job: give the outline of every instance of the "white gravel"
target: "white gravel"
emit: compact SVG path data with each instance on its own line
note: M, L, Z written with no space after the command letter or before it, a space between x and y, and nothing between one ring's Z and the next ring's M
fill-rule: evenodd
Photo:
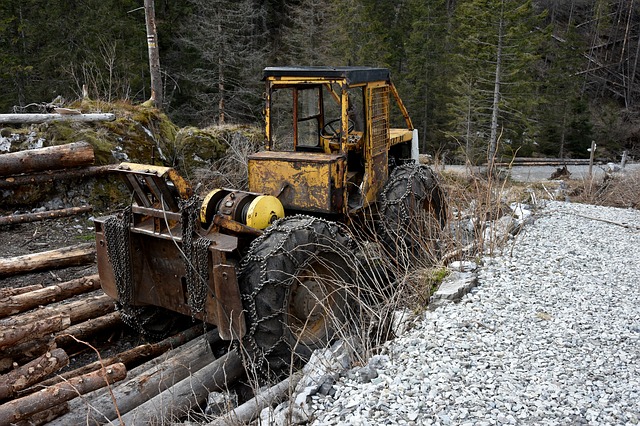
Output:
M526 228L504 255L487 259L479 275L479 286L458 303L446 305L424 315L416 327L392 342L369 364L378 370L378 376L366 384L355 378L341 378L335 386L335 397L314 395L311 406L316 408L314 424L363 425L403 424L412 425L483 425L506 424L547 425L640 425L640 243L640 212L551 201L539 213L536 223ZM586 218L579 215L633 225L633 229Z

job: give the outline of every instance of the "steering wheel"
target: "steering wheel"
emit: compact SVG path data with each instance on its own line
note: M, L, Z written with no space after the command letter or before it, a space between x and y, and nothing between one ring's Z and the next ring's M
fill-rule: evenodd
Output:
M322 138L323 138L335 141L339 139L341 128L341 119L337 118L326 123L322 129L320 133ZM355 127L355 123L350 119L348 119L348 133L351 133Z

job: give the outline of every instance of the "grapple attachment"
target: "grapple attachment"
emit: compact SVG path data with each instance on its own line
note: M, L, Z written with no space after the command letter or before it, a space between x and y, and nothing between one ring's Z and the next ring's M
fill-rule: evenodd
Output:
M99 275L104 291L124 306L157 306L217 325L222 339L242 338L245 333L245 324L235 272L237 266L232 257L238 246L238 238L211 228L206 230L200 226L198 215L200 207L199 198L192 196L192 189L173 168L124 163L113 170L120 173L133 196L134 203L120 215L95 219Z

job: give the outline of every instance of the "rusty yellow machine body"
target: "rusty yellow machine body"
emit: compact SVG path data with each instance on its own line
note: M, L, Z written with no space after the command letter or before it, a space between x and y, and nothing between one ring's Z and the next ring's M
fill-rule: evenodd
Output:
M318 67L280 68L266 68L263 75L266 82L266 150L249 157L249 191L270 194L281 200L286 210L347 216L375 202L382 187L387 182L390 162L398 164L409 158L417 159L417 133L393 83L387 69L350 67L334 68ZM392 128L390 120L392 99L404 118L406 128Z
M417 158L417 135L386 69L354 67L280 67L265 69L266 98L265 111L266 121L264 150L250 156L248 163L248 191L221 189L212 192L201 200L193 195L188 184L171 168L128 163L122 163L113 170L122 175L133 196L133 204L120 215L96 219L96 237L99 272L103 289L124 308L149 306L160 307L216 325L223 340L242 339L248 332L247 304L251 305L238 282L239 269L252 242L257 239L279 218L300 213L345 223L353 215L374 203L388 179L390 166ZM405 128L391 128L391 107L395 104L404 120ZM303 301L293 300L288 312L312 312ZM296 298L303 299L297 291Z

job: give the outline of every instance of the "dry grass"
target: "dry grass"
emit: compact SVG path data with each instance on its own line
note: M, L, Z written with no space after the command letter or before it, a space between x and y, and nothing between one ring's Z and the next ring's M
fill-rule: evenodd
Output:
M587 179L570 181L569 186L571 189L569 195L572 201L597 205L637 209L640 205L640 191L638 191L640 183L640 171L617 173L608 173L601 179Z

